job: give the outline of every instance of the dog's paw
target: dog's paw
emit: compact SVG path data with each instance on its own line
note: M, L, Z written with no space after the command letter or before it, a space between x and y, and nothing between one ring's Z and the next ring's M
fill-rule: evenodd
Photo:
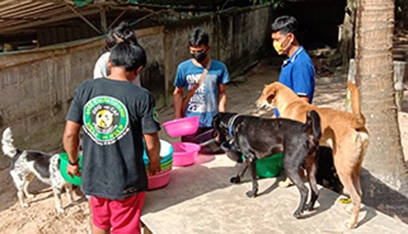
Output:
M24 203L20 203L20 205L22 208L26 208L29 207L29 204L25 202Z
M238 177L234 177L230 178L230 182L236 184L240 183L241 181L240 182L240 177L236 176Z
M35 196L32 194L26 194L26 198L33 198Z
M255 198L257 195L257 191L248 191L246 194L247 196L251 198L251 197Z
M356 228L357 224L357 222L354 222L354 223L350 220L345 223L347 228L352 229Z
M293 214L295 218L299 219L300 217L301 219L302 211L300 210L296 210L294 214Z
M292 183L289 179L288 179L287 179L284 181L279 182L279 187L288 187L293 184Z
M311 211L315 209L314 208L311 203L307 203L305 207L305 210Z
M62 214L64 213L64 209L60 207L57 207L56 209L57 213Z

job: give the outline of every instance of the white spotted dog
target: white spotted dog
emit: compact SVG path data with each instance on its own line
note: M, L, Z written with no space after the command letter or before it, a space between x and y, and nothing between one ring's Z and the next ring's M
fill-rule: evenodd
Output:
M62 178L59 168L59 155L55 154L53 155L38 151L26 150L22 151L14 147L12 134L10 128L8 128L3 132L2 143L2 149L4 154L12 158L12 163L10 173L17 189L17 193L20 204L23 207L28 207L28 204L24 200L24 194L27 198L31 198L34 196L28 192L28 187L30 183L35 176L43 182L47 184L51 185L55 199L57 212L62 213L64 212L61 202L61 193L65 187L70 204L72 201L72 186Z

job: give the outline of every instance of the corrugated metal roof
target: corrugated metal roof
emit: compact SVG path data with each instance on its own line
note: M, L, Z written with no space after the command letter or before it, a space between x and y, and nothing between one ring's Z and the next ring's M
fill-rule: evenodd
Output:
M27 0L7 0L3 1L0 1L0 34L16 31L34 26L77 17L73 12L69 6L77 9L82 14L98 13L99 9L94 6L92 6L81 8L75 6L69 1L63 2L65 1Z
M177 10L209 10L213 9L214 5L222 4L226 1L220 0L133 0L52 0L4 0L0 2L0 34L5 34L17 32L30 28L34 28L41 25L46 25L55 22L69 19L79 17L78 13L83 16L95 14L99 14L101 7L111 8L118 7L123 7L135 10L142 8L148 8L152 9L163 8L173 8Z

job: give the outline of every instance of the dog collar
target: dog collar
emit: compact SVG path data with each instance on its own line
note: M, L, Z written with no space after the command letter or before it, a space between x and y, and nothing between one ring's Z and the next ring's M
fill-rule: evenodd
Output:
M228 122L228 131L231 137L233 137L233 133L232 128L233 124L237 117L241 115L242 114L237 114L233 116L233 118L232 116Z

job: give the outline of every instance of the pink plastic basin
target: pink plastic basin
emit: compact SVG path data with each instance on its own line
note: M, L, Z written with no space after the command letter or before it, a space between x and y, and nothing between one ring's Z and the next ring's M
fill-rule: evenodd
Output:
M155 189L160 188L166 186L169 182L170 176L170 172L172 168L171 167L167 169L159 172L154 175L149 175L148 173L148 189Z
M176 143L171 143L174 149L173 156L173 165L176 166L185 166L190 165L194 163L197 155L201 147L198 144L185 142L178 142Z
M198 129L199 125L199 116L194 116L190 117L187 117L173 120L163 123L163 125L170 136L175 137L184 136L196 133Z

